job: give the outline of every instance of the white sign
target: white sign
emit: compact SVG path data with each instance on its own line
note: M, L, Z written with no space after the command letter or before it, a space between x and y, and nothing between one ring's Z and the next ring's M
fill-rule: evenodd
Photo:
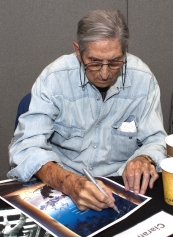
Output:
M162 211L158 213L149 218L144 221L125 231L119 234L114 236L115 237L157 237L167 237L173 234L173 216L163 211Z

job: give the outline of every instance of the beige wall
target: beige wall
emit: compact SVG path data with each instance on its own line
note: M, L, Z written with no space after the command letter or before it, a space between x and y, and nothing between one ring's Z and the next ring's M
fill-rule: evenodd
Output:
M47 65L59 56L73 52L72 43L76 38L76 26L78 21L87 11L95 9L120 9L128 20L131 38L129 48L129 52L141 57L150 67L158 79L161 89L161 99L164 117L164 122L167 132L169 125L169 116L171 97L173 86L172 71L173 49L173 30L172 26L173 18L173 0L112 0L64 0L7 0L1 0L0 5L0 99L1 103L0 123L0 179L6 178L6 174L9 169L8 160L8 145L13 134L15 117L18 104L21 98L30 91L32 85L42 70Z

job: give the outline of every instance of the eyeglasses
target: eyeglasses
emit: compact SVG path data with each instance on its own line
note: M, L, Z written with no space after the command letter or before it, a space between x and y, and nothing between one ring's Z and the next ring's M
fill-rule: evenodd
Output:
M91 62L93 63L84 64L85 68L85 70L93 71L97 71L102 70L100 69L104 66L102 65L108 65L108 67L112 70L119 70L125 62L123 61L110 61L106 64L104 64L100 62L93 62L95 63Z

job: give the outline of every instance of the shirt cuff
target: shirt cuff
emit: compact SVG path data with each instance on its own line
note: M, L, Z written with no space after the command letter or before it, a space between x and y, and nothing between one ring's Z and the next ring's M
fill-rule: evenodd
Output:
M28 182L37 172L43 165L51 161L56 163L63 168L63 164L60 161L57 156L54 152L50 151L48 156L44 157L39 154L40 155L36 157L43 157L45 158L39 159L38 159L34 156L26 158L26 159L15 167L10 170L7 174L7 177L15 179L21 182Z

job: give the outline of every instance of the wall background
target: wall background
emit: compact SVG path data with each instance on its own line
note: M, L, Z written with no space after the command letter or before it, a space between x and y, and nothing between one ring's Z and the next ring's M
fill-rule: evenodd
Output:
M18 0L1 0L0 3L0 102L1 109L0 118L0 179L6 179L6 174L9 170L8 159L8 146L13 135L15 118L18 105L22 97L30 91L34 82L45 66L63 54L73 53L72 42L76 40L76 35L77 23L89 10L98 9L118 9L124 14L127 19L130 31L130 36L129 52L139 57L148 64L155 75L161 87L161 100L163 112L165 129L169 133L169 117L173 87L172 67L173 53L173 29L172 25L173 19L173 0L106 0L86 0L24 0L26 1Z

